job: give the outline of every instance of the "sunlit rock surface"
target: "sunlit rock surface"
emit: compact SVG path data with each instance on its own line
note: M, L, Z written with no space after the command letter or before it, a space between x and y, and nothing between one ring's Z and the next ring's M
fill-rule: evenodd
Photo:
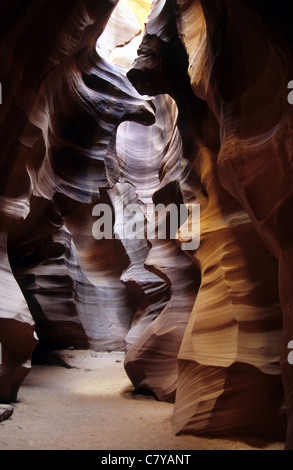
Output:
M277 262L267 249L256 231L248 212L230 194L229 185L222 186L217 173L218 153L223 154L221 135L221 122L217 118L221 114L215 113L214 102L206 103L198 98L205 98L202 90L207 89L207 84L202 83L208 74L208 51L206 26L199 2L180 4L183 13L175 15L170 3L156 0L153 5L142 43L135 63L128 76L141 93L157 94L165 91L173 96L178 106L179 113L178 124L183 144L183 170L181 174L181 188L184 202L188 202L192 199L201 203L201 245L193 254L201 274L201 283L179 351L179 376L174 414L172 423L175 433L187 432L214 435L265 435L276 438L283 438L285 426L283 387L280 372L280 357L282 330L282 311L277 288L278 270ZM184 63L183 43L188 54ZM188 82L186 71L191 75L191 88ZM185 41L180 42L180 35Z
M51 350L69 347L126 351L125 368L135 388L148 390L161 400L176 401L171 424L174 432L220 436L259 436L285 440L287 416L287 448L293 448L293 370L287 359L289 341L293 340L292 305L292 111L287 99L289 82L292 78L292 34L287 6L260 0L245 3L238 0L211 2L207 0L154 0L149 14L150 0L42 1L37 3L12 1L2 9L0 44L0 81L2 86L0 184L1 237L0 338L2 354L0 368L0 401L12 402L34 359L44 362ZM188 222L192 223L191 214L175 237L152 238L145 227L158 227L158 218L148 210L152 204L200 205L200 245L192 250L186 249L186 235L191 239ZM139 237L120 236L130 222L122 217L130 203L143 222ZM99 238L99 207L109 208L111 237Z
M277 261L278 277L278 292L281 304L282 316L281 366L282 376L285 390L288 420L287 447L293 448L292 430L292 367L288 362L288 344L293 335L292 320L292 291L289 287L292 283L292 228L288 220L292 211L292 111L287 98L288 93L287 86L292 77L292 31L287 7L282 3L257 1L247 6L239 2L224 2L215 8L207 1L189 3L184 1L179 3L176 13L177 26L189 57L189 74L195 94L205 100L217 118L220 128L221 144L217 159L217 165L220 183L230 194L236 198L249 215L264 244ZM202 11L206 20L194 28L194 18L202 17ZM264 351L271 349L274 342L271 338L263 345ZM267 288L262 296L262 302L268 302L270 297ZM225 29L221 28L225 21Z

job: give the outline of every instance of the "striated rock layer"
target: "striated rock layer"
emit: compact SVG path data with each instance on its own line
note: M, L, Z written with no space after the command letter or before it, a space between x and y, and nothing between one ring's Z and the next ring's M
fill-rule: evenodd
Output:
M132 326L126 338L128 345L125 360L125 369L137 389L146 389L152 391L159 400L174 401L178 375L178 364L177 357L182 339L196 295L199 283L198 269L190 258L180 250L175 240L169 237L165 240L156 238L147 240L150 247L144 257L145 268L165 280L170 290L170 299L163 309L156 309L152 322L148 321L155 306L154 302L146 307L144 298L133 319ZM179 208L182 201L179 180L181 170L180 159L182 152L181 138L176 124L178 112L173 99L166 95L159 95L154 101L156 108L156 123L151 127L140 129L140 141L135 138L138 125L131 123L124 124L117 138L119 165L123 170L122 177L133 184L145 217L150 225L158 227L158 219L147 210L152 203L157 209L161 203L165 208L172 204ZM123 276L123 282L131 280L138 284L138 274L131 265ZM133 159L140 159L141 150L148 147L147 154L137 170ZM146 275L142 271L142 281L146 282Z
M50 351L63 347L90 348L98 350L125 350L125 368L135 388L149 390L160 400L176 401L172 421L173 432L225 436L264 436L284 440L287 420L287 448L293 448L293 370L288 361L288 344L293 338L292 311L292 228L289 220L292 209L292 109L287 99L289 82L292 78L292 35L287 7L270 1L154 0L147 20L150 0L93 0L25 2L22 6L13 0L1 10L0 63L3 102L1 106L0 211L1 215L0 402L15 400L20 385L31 365L31 360L45 360ZM200 204L200 246L190 250L185 242L197 237L191 210L176 236L152 237L146 228L160 229L160 215L149 211L151 204L177 207ZM136 237L120 235L132 225L129 204L142 222ZM109 215L102 224L102 208ZM162 211L166 224L169 216Z
M269 3L250 1L247 5L236 1L223 2L215 8L208 0L200 2L180 2L176 14L177 24L180 34L184 31L189 32L182 37L189 59L189 74L192 88L196 95L204 99L217 118L220 128L221 143L217 160L219 180L224 188L236 198L249 215L264 244L277 261L278 277L278 289L282 310L281 372L285 390L288 421L287 448L292 448L292 378L293 370L288 361L288 344L293 334L292 324L291 291L288 286L292 284L291 254L292 230L287 221L292 210L292 110L287 99L287 86L292 76L292 36L289 27L287 6ZM204 18L201 27L192 30L195 18ZM272 338L263 345L264 350L273 346ZM267 302L269 298L268 291L264 291L263 302ZM225 23L225 35L221 27Z
M174 432L216 435L263 435L283 439L285 429L284 398L279 363L280 359L282 328L282 313L277 287L278 271L277 262L269 252L257 232L246 208L230 195L229 185L225 184L226 192L218 176L218 155L224 155L221 122L213 101L208 101L210 90L206 84L199 82L198 74L206 72L208 78L208 59L207 28L199 2L180 3L175 15L170 2L154 1L137 59L127 75L141 93L157 94L165 92L173 96L179 108L178 124L183 144L183 169L179 180L184 202L199 201L201 206L201 245L192 255L200 269L201 283L179 351L179 374L174 415L172 422ZM235 119L241 120L242 116L237 115ZM191 76L190 85L187 70ZM184 40L180 41L178 32Z
M111 1L100 2L82 1L63 3L62 8L56 3L42 1L36 10L32 4L26 4L18 17L17 2L11 4L3 19L5 25L0 46L1 58L1 81L4 99L1 108L1 139L2 143L1 164L1 210L3 222L2 264L3 274L3 290L1 343L3 351L0 400L7 401L16 397L15 391L24 375L19 373L18 368L23 366L27 372L36 341L33 331L34 326L39 336L41 356L54 348L71 346L104 349L124 349L135 306L127 288L119 279L128 264L128 258L119 240L95 240L92 233L94 219L92 213L95 204L110 200L103 188L111 187L120 176L115 154L115 137L119 124L126 120L134 120L146 125L154 123L154 108L150 100L141 97L127 80L125 71L101 55L96 45L116 3ZM16 349L14 363L7 354L7 343ZM45 26L55 15L58 20L47 33ZM15 326L6 329L6 318L13 319ZM123 40L130 39L134 34L132 30L127 32ZM142 29L137 19L135 36ZM19 353L15 342L20 337L18 344L23 344ZM14 391L7 391L11 382ZM15 277L21 287L23 296L17 285ZM4 218L9 216L9 225Z
M21 383L27 375L29 373L32 355L37 343L37 339L34 332L34 324L27 305L20 289L12 273L7 254L7 228L12 223L2 214L0 242L1 270L1 283L0 292L1 296L0 319L0 343L1 347L0 364L0 401L5 403L16 400L17 394ZM4 222L7 222L3 228Z

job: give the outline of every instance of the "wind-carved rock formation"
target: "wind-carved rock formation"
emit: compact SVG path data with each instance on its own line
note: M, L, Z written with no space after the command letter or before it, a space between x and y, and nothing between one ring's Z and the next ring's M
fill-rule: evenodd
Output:
M206 26L200 2L179 3L183 13L178 9L175 16L170 2L158 0L153 3L143 40L139 50L138 57L128 75L132 82L142 94L170 93L178 105L178 124L183 144L183 168L180 184L184 202L197 201L201 206L201 245L192 255L200 268L201 284L179 351L179 374L174 415L172 422L174 432L217 435L264 435L277 438L284 437L285 422L282 385L279 363L282 328L282 316L277 287L277 264L262 242L245 208L222 187L218 177L217 160L219 152L223 155L221 124L213 102L203 101L203 90L212 94L206 83L197 83L198 74L208 69ZM184 41L179 40L178 29ZM187 74L187 68L191 77L190 83Z
M20 289L12 273L7 253L7 231L12 222L2 212L1 229L1 284L0 291L1 297L0 320L0 345L1 343L0 380L1 402L6 402L15 401L21 383L29 372L32 354L37 343L37 339L34 332L34 324L27 305Z
M1 152L0 193L1 233L0 341L2 349L0 372L0 402L15 400L19 386L29 370L33 352L43 358L53 349L71 346L101 350L126 350L125 369L136 389L149 389L159 400L176 401L172 421L174 432L220 436L259 436L283 439L288 417L287 448L293 448L293 417L292 366L287 362L288 344L293 338L292 311L292 228L289 222L292 208L292 112L287 99L287 84L292 78L292 38L287 7L262 1L154 0L144 29L149 0L62 1L43 0L36 5L29 1L19 9L19 2L11 1L1 17L0 56L3 103L1 107ZM181 225L177 238L151 239L145 226L158 227L160 217L148 211L149 204L179 205L201 204L200 245L196 250L185 250L186 235L192 239L189 229L192 215ZM120 216L131 203L143 220L142 237L130 239L119 235L127 222ZM94 232L94 222L101 229L99 206L108 208L112 215L111 236L102 239Z
M17 57L13 66L17 72L8 86L11 63L5 62L14 43L30 44L32 28L42 44L43 30L36 26L37 21L44 21L47 11L54 12L56 5L44 3L33 15L30 5L23 12L23 19L28 18L25 29L18 31L12 44L8 45L9 37L17 27L16 11L11 6L12 26L1 43L2 61L7 75L2 81L7 98L2 116L2 137L5 142L2 160L6 180L2 187L2 212L6 212L14 224L3 224L3 280L3 293L16 296L10 306L3 303L2 323L8 317L14 320L15 326L1 330L1 341L3 352L0 399L5 402L15 398L16 383L20 384L20 374L17 368L24 364L27 371L36 342L33 322L24 299L12 274L7 255L6 240L8 234L9 257L14 274L19 282L36 323L43 349L71 346L111 349L123 349L133 313L133 309L127 288L120 282L120 277L127 264L127 259L119 240L95 241L91 230L94 220L92 216L93 205L109 198L101 188L111 187L119 177L119 170L115 158L115 136L119 124L125 120L135 120L145 125L154 123L154 109L151 101L141 97L130 84L123 70L98 54L96 44L116 3L106 1L96 6L89 2L73 2L59 14L58 23L47 39L49 56L42 63L40 59L45 52L39 48L33 50L29 59L36 64L41 63L36 74L30 76L31 70L23 72L28 56ZM13 113L18 116L19 122L13 133L7 134ZM17 350L12 334L24 337L21 354ZM7 353L15 346L14 361ZM20 329L15 321L25 323ZM22 93L23 99L13 99Z
M219 179L224 188L236 198L249 215L263 242L278 262L278 289L282 310L282 336L281 369L285 392L288 422L287 437L287 448L293 447L292 407L292 367L288 362L288 343L292 338L292 291L289 287L292 283L292 227L287 221L292 208L292 110L287 101L287 85L292 76L292 36L288 8L284 5L259 2L246 6L237 2L223 2L215 8L208 0L187 6L187 2L182 2L177 12L177 24L181 34L183 30L189 33L182 37L189 56L189 73L193 92L205 100L218 119L220 127L221 145L217 160ZM205 20L206 40L202 31L191 31L190 26L202 10ZM274 342L270 337L268 348ZM225 35L221 27L225 23ZM235 22L235 14L240 21ZM268 299L267 292L263 298ZM196 53L204 50L203 54Z
M182 339L195 298L199 282L197 269L191 259L181 251L174 239L161 240L157 237L146 240L151 247L144 255L144 264L148 270L165 279L170 291L170 301L159 311L154 301L150 304L147 298L147 310L153 311L156 306L152 323L149 321L150 315L146 310L144 298L133 319L132 326L126 338L128 345L125 361L125 369L137 389L147 389L153 392L158 399L173 401L175 396L178 374L178 364L177 357ZM165 94L155 98L156 112L156 122L153 126L139 130L140 138L137 142L138 125L134 123L123 124L117 140L119 166L122 170L122 179L121 188L125 187L125 179L133 184L144 215L149 225L158 225L156 215L147 210L151 206L158 209L160 204L167 208L171 203L178 206L183 202L178 184L181 170L180 159L182 151L181 141L177 126L177 108L173 100ZM147 279L145 272L138 273L132 264L123 276L123 282L132 282L136 285L140 279L145 283ZM134 160L138 160L142 150L147 148L147 153L137 169ZM137 258L137 252L133 258Z
M60 347L71 346L88 348L88 342L79 316L78 299L82 297L79 292L86 281L80 269L70 233L65 228L61 217L57 214L52 202L38 197L33 197L30 202L30 212L26 219L16 223L9 233L8 247L10 262L13 267L13 271L25 297L36 325L36 332L40 341L37 347L39 359L51 350Z
M199 281L193 261L182 252L174 240L149 239L146 228L141 239L121 239L122 243L129 258L129 265L120 278L131 294L132 301L137 304L129 331L126 337L126 348L125 369L137 389L149 389L161 400L174 400L178 375L178 352L196 294ZM146 127L134 122L126 122L120 125L117 133L116 146L117 160L120 171L119 181L108 193L113 203L120 197L122 207L116 209L114 231L119 232L120 226L120 213L131 204L139 208L146 224L156 226L156 214L150 214L149 207L160 203L181 205L182 200L178 183L181 171L180 159L182 152L181 138L177 126L177 108L172 98L167 95L160 95L153 100L156 111L156 121L152 126ZM108 56L128 70L134 57L129 61L133 52L133 44L130 43L119 49L126 50L117 55L113 46L108 47ZM101 44L110 44L106 34L111 35L111 23L101 39ZM137 44L136 36L133 43Z

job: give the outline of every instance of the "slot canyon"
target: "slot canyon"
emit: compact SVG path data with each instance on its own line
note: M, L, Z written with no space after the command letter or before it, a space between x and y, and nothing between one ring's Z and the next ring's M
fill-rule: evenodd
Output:
M0 277L0 449L15 402L12 420L16 420L21 404L21 392L35 369L65 361L58 374L73 373L65 357L86 352L98 359L106 353L116 356L134 392L171 406L170 428L174 439L184 436L218 439L260 438L280 443L281 449L293 450L293 362L290 355L293 345L293 114L290 84L293 80L292 37L289 3L272 0L37 0L11 0L0 5L0 79L1 87L0 122ZM176 213L176 230L171 231L172 208Z

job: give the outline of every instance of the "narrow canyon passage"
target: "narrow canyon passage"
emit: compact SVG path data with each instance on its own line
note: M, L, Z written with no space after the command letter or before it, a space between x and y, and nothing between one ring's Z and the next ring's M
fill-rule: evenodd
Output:
M14 414L0 423L0 449L135 450L293 449L293 363L289 346L293 344L293 152L293 41L289 9L276 0L43 0L9 0L0 16L0 233L0 410L12 405Z
M98 353L94 351L67 351L61 353L66 363L74 367L70 369L54 365L50 366L34 366L31 372L24 382L20 392L18 401L14 406L14 412L9 420L0 423L0 450L179 450L253 450L257 449L280 450L284 447L284 443L269 443L264 440L247 441L212 439L188 436L175 436L171 429L170 422L174 404L156 401L152 396L133 394L133 388L123 368L124 353L119 352L105 353Z

